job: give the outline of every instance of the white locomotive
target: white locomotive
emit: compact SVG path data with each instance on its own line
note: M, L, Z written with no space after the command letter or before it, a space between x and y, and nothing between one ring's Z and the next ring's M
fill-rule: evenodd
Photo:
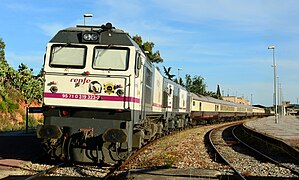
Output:
M226 114L221 109L220 102L209 102L214 104L214 112L211 111L209 116L204 116L203 105L209 101L204 101L197 96L190 93L183 87L163 77L159 70L148 60L146 55L132 39L129 35L121 30L116 29L110 24L99 26L79 26L62 30L55 35L48 44L44 62L45 80L43 109L44 117L44 124L37 129L37 136L43 139L43 145L50 157L80 162L107 163L121 161L127 158L134 149L138 149L147 141L175 129L180 129L192 124L192 118L199 121L208 117L216 119L217 113ZM196 109L196 103L201 103L201 107ZM226 116L237 116L236 112ZM246 107L246 117L248 115L247 110L251 107ZM216 104L219 109L215 109Z

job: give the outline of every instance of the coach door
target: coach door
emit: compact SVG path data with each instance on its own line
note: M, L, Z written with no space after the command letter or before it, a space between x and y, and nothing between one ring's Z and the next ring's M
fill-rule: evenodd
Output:
M150 64L146 62L145 61L144 68L143 84L142 100L142 105L141 109L142 115L141 114L142 119L145 119L146 115L147 112L151 112L152 110L152 106L153 82L153 72Z
M168 84L167 91L168 89L168 99L167 103L168 101L167 107L167 111L172 111L173 105L173 94L174 86L172 84Z

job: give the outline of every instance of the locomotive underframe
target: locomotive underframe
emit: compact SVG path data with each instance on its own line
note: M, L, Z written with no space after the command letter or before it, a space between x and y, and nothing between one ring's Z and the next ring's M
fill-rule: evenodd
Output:
M37 133L43 140L43 145L48 154L54 159L68 160L77 162L98 163L113 163L124 160L133 152L131 151L138 149L147 142L170 132L176 129L182 129L192 123L188 113L176 112L178 113L170 112L159 113L147 112L146 118L134 124L131 119L140 116L141 111L128 110L124 111L96 109L92 110L87 108L67 108L69 112L68 116L63 117L61 111L66 109L66 107L49 108L45 107L44 114L44 125L39 128ZM61 135L52 135L61 131Z
M104 162L114 162L125 159L132 150L132 134L128 132L132 129L132 120L130 122L132 111L125 111L119 112L115 110L92 110L76 108L69 108L70 111L68 116L62 118L60 111L62 108L45 110L44 115L44 125L37 132L44 140L43 144L46 150L51 156L53 158L59 158L65 160L70 160L80 162L91 162L95 163ZM54 126L49 126L49 129L41 129L47 127L47 125L52 125L54 124L61 130L62 134L60 138L51 138L51 133L54 132Z

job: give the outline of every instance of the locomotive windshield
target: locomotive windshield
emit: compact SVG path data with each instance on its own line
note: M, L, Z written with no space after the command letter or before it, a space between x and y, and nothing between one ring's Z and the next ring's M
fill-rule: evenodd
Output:
M72 67L83 68L85 63L86 47L82 46L76 46L58 45L54 45L53 47L52 45L51 55L50 66L57 67Z
M98 69L117 70L126 70L128 66L128 61L129 53L128 49L113 49L103 48L97 47L96 49L95 47L94 55L93 68Z

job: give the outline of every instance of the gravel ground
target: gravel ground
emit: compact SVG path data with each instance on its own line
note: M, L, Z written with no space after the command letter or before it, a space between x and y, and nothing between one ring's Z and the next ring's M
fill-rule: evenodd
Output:
M46 176L62 176L81 177L88 177L101 178L107 175L108 172L110 167L102 167L87 165L76 165L72 166L66 167L61 167L57 169L52 173L50 173ZM48 169L55 166L53 165L40 164L34 163L29 162L22 165L22 169L16 168L8 170L11 172L8 174L6 172L6 175L30 175L31 176L47 169Z
M129 163L126 167L127 170L148 168L146 169L156 169L162 167L185 169L202 169L215 170L224 175L232 175L233 173L229 166L215 162L209 153L204 139L208 131L224 124L218 124L216 125L202 126L177 133L163 138L149 146L146 150L142 152ZM250 156L248 152L245 152L236 146L226 145L224 151L230 156L234 158L235 165L243 168L243 174L254 176L289 177L295 177L288 170L276 166L270 163L261 162ZM77 165L73 167L63 167L56 171L55 176L65 176L88 177L104 177L109 171L108 167L99 168L98 166L83 166ZM11 170L10 175L31 175L51 167L50 165L37 164L31 163L25 163L22 167L22 169ZM226 142L222 138L220 144L225 144ZM245 163L244 159L247 159Z
M220 152L224 158L228 160L232 165L234 167L245 176L273 177L293 178L297 178L299 176L294 175L290 170L283 167L280 167L275 164L262 161L259 156L254 153L244 146L243 146L238 143L227 145L228 140L232 140L233 138L230 132L227 128L223 128L224 132L218 130L213 139L216 138L217 143L216 147Z
M163 138L163 139L149 146L146 150L142 152L135 158L125 167L128 169L151 168L167 167L178 168L182 169L189 168L193 168L206 169L217 170L221 172L221 174L229 174L232 172L228 166L215 162L208 153L204 141L205 134L211 129L220 125L212 125L210 126L203 126L177 133L177 134Z
M166 137L162 139L148 147L145 151L140 154L127 165L127 169L145 168L170 167L183 169L188 168L188 169L192 168L205 169L218 170L222 174L231 174L232 172L228 166L218 163L214 162L208 153L206 147L204 143L204 137L207 132L214 127L220 125L212 125L210 126L203 126L181 132L179 132L174 135ZM53 175L57 176L96 177L104 177L107 173L109 171L108 168L100 168L96 166L78 166L74 167L65 167L57 169ZM32 175L38 172L53 167L49 165L33 163L29 162L24 164L21 169L11 169L10 175Z

